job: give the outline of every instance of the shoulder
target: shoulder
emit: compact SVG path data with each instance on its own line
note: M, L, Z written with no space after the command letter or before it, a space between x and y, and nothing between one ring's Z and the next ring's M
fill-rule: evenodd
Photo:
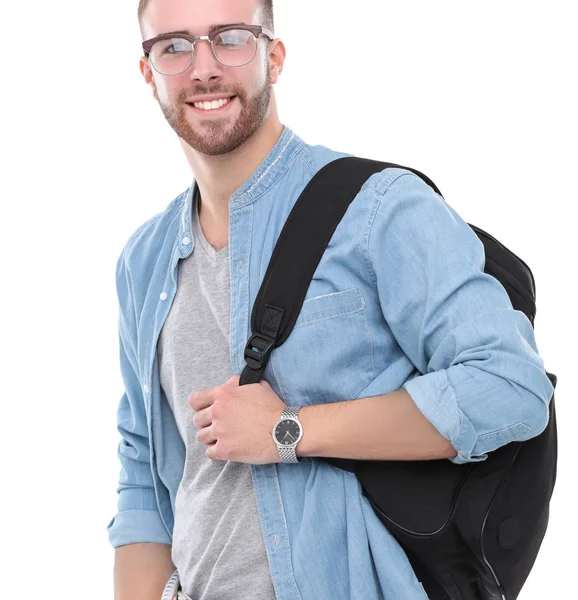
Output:
M336 150L320 144L312 145L304 143L297 154L297 159L299 160L307 166L312 176L314 175L329 163L342 157L353 156L352 154Z
M407 199L417 194L439 201L445 202L438 190L434 182L426 175L416 170L415 173L411 168L393 164L390 166L386 166L381 170L376 172L369 177L362 188L362 190L371 192L380 202L384 196L388 196L388 201Z
M386 226L393 221L400 221L412 220L426 222L430 219L440 215L444 215L459 218L454 208L449 205L438 189L435 183L424 174L414 172L409 168L398 166L391 166L383 169L370 176L361 188L360 192L364 192L371 206L370 213L373 219L382 220Z
M409 168L401 166L385 167L380 171L373 173L365 182L360 191L368 192L374 197L382 198L386 193L390 196L403 197L410 193L418 191L424 192L430 196L434 195L438 198L442 198L427 182ZM317 174L321 169L337 159L349 157L364 158L351 153L332 149L324 145L315 145L303 144L298 155L298 159L307 165L312 176Z

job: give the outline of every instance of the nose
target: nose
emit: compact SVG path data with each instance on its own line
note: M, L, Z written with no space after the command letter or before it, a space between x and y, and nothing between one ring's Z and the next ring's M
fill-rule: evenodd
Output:
M210 82L215 81L221 78L223 74L223 66L216 58L213 53L210 42L206 40L199 40L195 43L194 52L194 58L190 73L190 78L194 80Z

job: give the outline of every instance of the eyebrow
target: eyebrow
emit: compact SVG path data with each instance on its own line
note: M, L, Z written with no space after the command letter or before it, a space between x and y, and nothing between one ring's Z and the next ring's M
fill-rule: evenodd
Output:
M226 23L216 24L210 25L209 34L216 30L221 28L226 27L238 25L246 25L246 23L240 22L235 23ZM164 33L158 34L158 36L165 35L169 35L184 34L193 35L187 30L180 30L176 31L172 31Z

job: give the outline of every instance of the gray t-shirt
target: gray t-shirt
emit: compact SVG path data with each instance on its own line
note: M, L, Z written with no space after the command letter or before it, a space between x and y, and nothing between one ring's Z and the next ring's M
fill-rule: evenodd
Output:
M253 600L272 600L276 598L259 521L251 473L250 464L228 461L214 461L206 457L206 445L197 443L195 437L198 430L193 423L194 412L187 402L191 393L224 384L233 374L230 363L230 300L229 245L217 251L205 239L198 218L198 199L195 193L192 205L192 218L195 246L190 256L179 262L177 294L159 336L158 351L161 385L175 416L177 425L186 447L186 457L183 475L175 501L175 519L172 548L172 560L178 572L183 591L193 600L236 600L249 597Z

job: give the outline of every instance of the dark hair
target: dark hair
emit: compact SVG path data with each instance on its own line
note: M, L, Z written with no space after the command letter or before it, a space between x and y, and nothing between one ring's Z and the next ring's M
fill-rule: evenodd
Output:
M258 0L261 6L263 17L263 21L262 25L267 28L274 32L274 19L273 0ZM139 0L138 13L138 20L140 25L143 13L151 0Z

